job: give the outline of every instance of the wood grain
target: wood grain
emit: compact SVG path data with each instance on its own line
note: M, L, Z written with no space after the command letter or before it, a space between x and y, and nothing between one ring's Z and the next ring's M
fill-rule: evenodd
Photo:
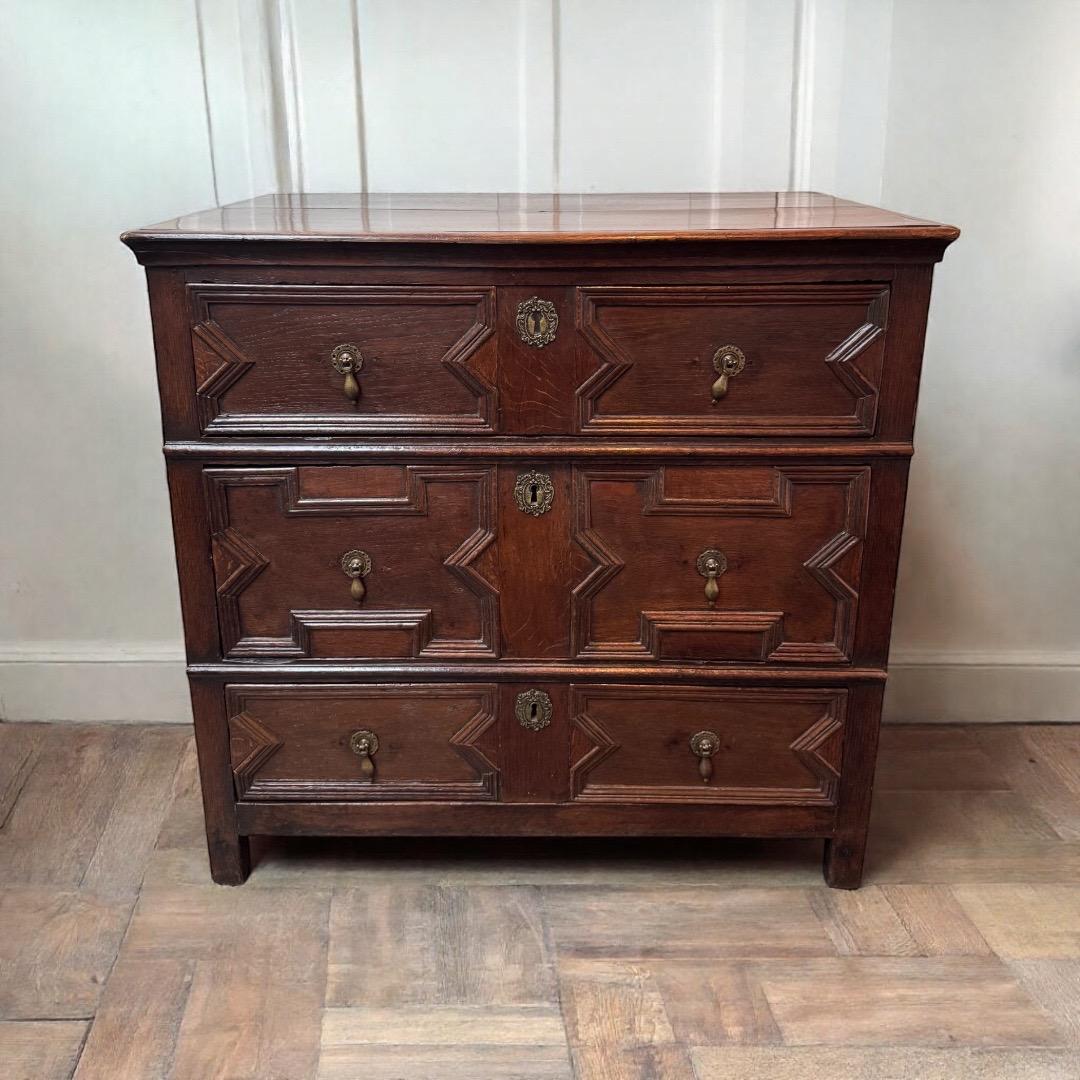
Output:
M88 1019L93 1015L129 920L134 899L106 899L87 891L67 892L40 886L19 886L6 883L0 893L0 924L4 929L0 942L0 1019Z
M838 959L796 959L764 965L760 975L763 991L786 1043L796 1044L925 1045L1042 1046L1062 1044L1061 1034L1024 992L1014 975L1001 961L993 958L900 958L853 957Z
M805 1080L809 1077L842 1077L846 1080L981 1080L1075 1080L1080 1059L1073 1052L959 1048L955 1049L891 1048L862 1047L837 1049L812 1047L783 1048L756 1047L752 1048L698 1048L692 1054L696 1080Z
M553 936L560 955L589 957L664 956L668 957L805 956L831 956L834 950L804 893L759 889L675 888L651 891L647 889L557 889L544 890Z
M591 239L637 241L651 236L714 239L798 236L810 239L838 235L864 239L933 237L947 243L959 234L956 229L815 192L728 192L720 193L573 194L453 193L410 194L362 193L266 195L124 233L123 240L139 252L151 241L275 238L362 241L477 241L521 244L525 242L587 242Z
M76 1065L89 1024L83 1021L39 1021L0 1021L0 1056L6 1080L68 1080Z
M996 954L1004 958L1027 959L1080 958L1080 888L1076 884L1066 885L1003 884L978 886L958 885L952 889L960 905Z
M881 889L874 885L855 892L815 889L810 891L811 905L824 926L838 953L845 956L910 956L919 954L919 949L895 909Z
M548 948L538 892L530 888L417 886L390 883L335 892L330 918L326 1006L331 1007L367 1007L481 1005L550 1005L556 1002L553 959ZM381 973L377 980L370 977L373 970Z
M882 885L882 891L918 948L918 954L927 956L970 955L990 955L991 949L956 899L952 889L947 886L934 884L918 885Z

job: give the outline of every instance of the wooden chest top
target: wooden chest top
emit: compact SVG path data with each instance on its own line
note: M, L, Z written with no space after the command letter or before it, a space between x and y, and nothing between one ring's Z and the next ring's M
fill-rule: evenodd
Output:
M948 244L959 232L952 227L816 192L561 194L364 193L267 195L186 215L124 234L124 240L136 249L159 240L297 240L416 243L617 243L670 240L720 241L845 239L860 240L935 240Z

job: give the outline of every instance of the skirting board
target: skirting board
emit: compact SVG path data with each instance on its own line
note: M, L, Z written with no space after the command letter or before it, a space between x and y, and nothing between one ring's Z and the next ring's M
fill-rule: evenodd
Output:
M149 722L192 723L192 717L184 667L184 652L174 644L123 644L91 646L78 642L36 642L16 647L0 647L0 721Z
M1054 653L1029 651L969 652L913 651L894 650L890 663L883 718L891 722L985 723L994 722L1080 723L1080 653Z
M136 644L89 647L79 642L34 643L0 648L0 721L153 722L192 722L181 651L173 644ZM886 721L959 723L988 722L1080 722L1080 653L996 652L968 653L897 651L892 660L885 709Z

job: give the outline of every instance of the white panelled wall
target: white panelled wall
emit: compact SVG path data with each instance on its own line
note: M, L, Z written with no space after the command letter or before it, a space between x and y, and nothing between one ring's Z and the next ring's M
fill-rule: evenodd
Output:
M888 712L895 719L1080 721L1080 330L1077 173L1080 168L1080 5L1071 0L650 0L79 0L0 0L3 23L3 282L0 451L4 464L0 646L0 717L7 719L188 719L143 274L116 238L123 228L270 191L593 191L812 188L958 224L965 232L937 273L900 586Z

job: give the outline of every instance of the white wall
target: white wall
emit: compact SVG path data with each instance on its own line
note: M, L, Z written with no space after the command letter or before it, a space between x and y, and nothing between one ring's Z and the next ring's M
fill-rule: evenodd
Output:
M938 270L927 345L894 635L894 657L907 665L894 681L893 709L908 717L929 709L954 718L1080 718L1080 195L1076 181L1080 173L1080 5L1073 0L896 0L894 18L883 201L962 226L963 234Z
M0 0L7 37L0 77L9 107L3 114L3 380L3 610L0 626L0 717L175 719L188 715L142 272L115 238L122 228L271 190L614 190L815 188L957 223L966 231L938 273L894 650L893 715L929 719L1080 718L1080 621L1073 537L1077 534L1077 344L1075 228L1079 83L1069 47L1077 40L1079 5L1063 0L586 0Z

